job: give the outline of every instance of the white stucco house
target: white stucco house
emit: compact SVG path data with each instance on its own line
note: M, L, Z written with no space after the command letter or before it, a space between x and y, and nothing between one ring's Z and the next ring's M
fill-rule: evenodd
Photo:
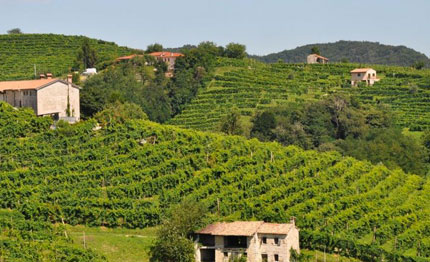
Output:
M351 71L350 70L351 76L351 85L356 86L357 86L359 82L365 82L367 86L368 85L372 85L376 82L381 80L377 78L375 69L369 68L358 68Z
M40 79L36 80L10 81L4 81L0 82L0 101L4 101L15 107L29 107L33 109L36 115L41 116L50 116L57 120L63 119L69 122L75 122L80 120L80 101L79 94L81 87L73 84L71 75L69 75L67 80L52 78L51 73L46 76L42 74Z

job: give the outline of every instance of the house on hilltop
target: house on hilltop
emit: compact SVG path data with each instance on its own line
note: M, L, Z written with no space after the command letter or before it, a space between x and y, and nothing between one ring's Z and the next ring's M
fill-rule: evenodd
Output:
M129 61L135 58L136 57L141 57L144 55L131 54L133 55L124 56L116 58L115 62L120 62Z
M62 119L72 123L80 120L80 101L79 97L80 87L72 83L72 75L68 75L68 79L64 80L52 78L52 74L41 75L40 79L36 80L10 81L4 81L0 82L0 101L4 101L15 107L29 107L33 109L36 115L41 116L51 116L56 120Z
M212 224L201 230L196 233L195 252L196 262L222 262L229 261L230 258L235 257L245 256L248 262L290 262L290 252L291 248L299 252L299 230L295 225L294 219L289 223L281 224L269 223L258 221L247 222L239 221L228 223L218 223Z
M167 63L169 72L172 72L174 69L175 62L177 58L184 56L184 55L180 53L166 52L154 52L149 54L154 57L158 60Z
M369 68L359 68L351 71L350 70L351 76L351 85L356 86L357 86L359 82L365 82L367 86L368 85L372 85L376 82L381 80L377 78L375 69Z
M309 54L307 58L307 63L310 64L327 64L329 60L329 59L320 55L316 54Z

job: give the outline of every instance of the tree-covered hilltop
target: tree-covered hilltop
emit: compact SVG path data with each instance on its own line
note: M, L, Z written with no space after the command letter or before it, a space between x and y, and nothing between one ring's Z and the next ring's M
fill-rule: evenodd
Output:
M36 73L45 73L50 72L55 76L59 76L69 73L76 63L77 56L85 39L88 39L92 47L97 51L98 61L97 67L103 67L104 62L108 62L113 60L120 55L128 55L136 51L132 49L118 46L114 43L101 40L92 39L82 36L69 36L54 34L10 34L6 35L0 35L0 80L9 80L34 79L34 65L36 65Z
M251 56L254 58L264 62L273 63L279 60L289 63L301 63L306 62L306 58L310 53L313 47L318 47L322 55L330 59L330 62L348 61L354 63L379 64L406 66L410 66L417 62L423 62L428 65L430 61L427 56L412 49L404 46L398 46L384 45L377 42L357 41L339 41L334 43L323 43L304 45L291 50L285 50L281 52L269 54L264 56Z
M40 219L54 223L81 224L97 226L140 228L159 224L168 208L187 199L200 202L208 209L213 219L223 219L262 220L274 222L288 222L291 216L295 216L302 233L301 243L303 247L332 252L369 261L380 261L382 256L388 261L428 261L430 257L430 193L430 180L425 177L405 173L400 170L390 170L381 164L375 165L331 152L306 151L294 146L285 147L277 143L265 143L238 136L227 136L190 130L138 120L129 120L122 123L109 123L101 129L95 128L96 122L90 119L72 126L66 125L57 126L57 130L48 130L21 138L2 136L0 142L0 206L21 212L25 218L34 221Z

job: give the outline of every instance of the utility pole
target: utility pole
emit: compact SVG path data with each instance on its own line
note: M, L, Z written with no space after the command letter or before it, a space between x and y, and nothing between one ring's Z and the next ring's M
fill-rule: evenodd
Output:
M34 79L37 79L37 75L36 64L34 64Z

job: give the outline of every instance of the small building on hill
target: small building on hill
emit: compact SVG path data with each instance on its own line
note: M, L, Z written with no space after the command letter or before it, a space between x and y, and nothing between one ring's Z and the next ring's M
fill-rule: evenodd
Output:
M195 246L196 252L195 254L196 262L225 262L234 257L246 256L248 262L290 262L290 250L293 249L300 253L299 244L299 230L295 225L294 218L291 223L279 224L256 221L249 222L239 221L228 223L218 223L212 224L197 232Z
M80 102L79 93L81 88L72 83L72 77L70 74L67 80L52 78L52 74L45 75L41 75L41 79L35 80L11 81L4 81L0 82L0 101L4 101L15 107L29 107L33 109L36 115L41 116L51 116L56 120L62 119L72 123L80 120Z
M329 60L329 59L320 55L316 54L309 54L307 58L307 63L310 64L327 64Z
M374 69L370 68L358 68L351 71L350 70L351 76L351 85L356 86L361 82L365 82L367 86L368 85L372 85L379 80L376 75L376 71Z
M180 53L166 52L154 52L149 54L154 57L158 60L167 63L169 72L172 72L174 69L175 62L177 58L184 56L184 55Z

